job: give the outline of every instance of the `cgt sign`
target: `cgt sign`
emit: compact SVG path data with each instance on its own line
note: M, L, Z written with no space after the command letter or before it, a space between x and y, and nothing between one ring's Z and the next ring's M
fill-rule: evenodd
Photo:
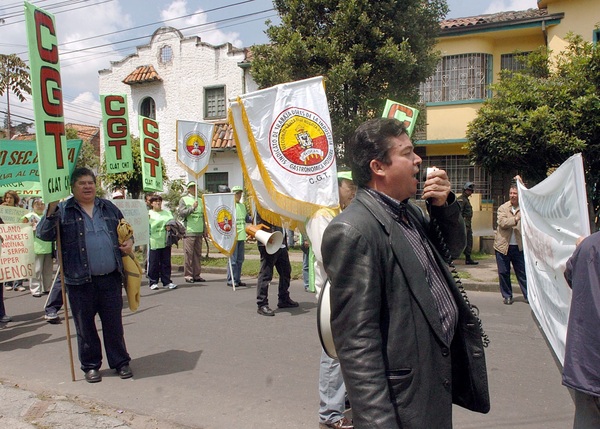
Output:
M105 157L107 172L111 174L125 172L133 170L133 163L131 141L128 123L127 100L126 95L100 95L102 109L105 149L104 153Z
M162 162L160 156L160 149L158 123L150 118L139 116L140 144L140 148L142 164L143 191L153 191L162 192L163 188L162 169Z
M25 11L29 50L32 90L36 128L36 140L39 157L39 170L43 199L48 202L59 200L66 197L70 194L69 180L70 176L64 122L62 90L59 61L58 44L53 16L25 1Z

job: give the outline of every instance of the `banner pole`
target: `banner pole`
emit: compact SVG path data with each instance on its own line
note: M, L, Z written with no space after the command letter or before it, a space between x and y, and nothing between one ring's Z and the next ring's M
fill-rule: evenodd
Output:
M232 286L234 292L236 289L236 283L234 278L234 274L232 266L231 257L228 257L229 270L231 274Z
M63 305L65 314L65 323L70 365L72 380L74 382L76 381L74 367L74 363L72 346L70 329L69 318L68 303L66 293L66 287L64 279L64 275L62 255L62 247L60 235L60 221L58 218L56 222L57 236L57 254L59 261L59 267L61 279L61 289L63 301Z

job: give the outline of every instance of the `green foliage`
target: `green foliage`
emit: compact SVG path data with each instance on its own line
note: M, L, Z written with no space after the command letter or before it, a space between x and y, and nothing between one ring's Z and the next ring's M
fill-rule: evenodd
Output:
M252 75L261 88L320 75L324 76L332 125L338 151L343 153L343 146L359 124L368 119L381 115L386 98L414 106L418 99L417 88L419 83L431 75L439 59L439 53L433 51L439 31L439 22L448 11L446 0L405 0L401 2L394 0L275 0L274 4L281 18L281 26L269 25L267 31L271 44L253 47Z
M495 173L499 172L512 173L519 171L530 186L546 178L549 170L558 166L573 154L582 152L584 158L588 195L597 213L600 206L600 51L591 43L571 34L566 38L569 42L567 49L553 58L543 48L526 57L527 68L519 72L503 73L499 82L493 86L495 96L487 100L479 111L477 117L468 127L467 138L472 161Z
M76 168L85 167L92 169L93 171L97 171L100 166L100 159L95 153L93 146L91 143L84 140L81 147L77 161L75 166ZM71 127L67 127L65 130L66 139L69 140L80 139L75 128ZM98 191L100 188L98 186Z
M175 179L175 180L167 182L167 192L162 194L163 200L166 204L170 211L175 215L180 199L184 195L186 191L185 187L186 181L182 179Z
M15 54L5 55L7 54L0 54L0 97L6 93L7 105L7 113L5 122L6 126L7 138L10 139L12 132L12 122L10 116L10 96L11 91L23 103L26 99L25 94L31 94L31 85L29 72L29 68L23 60Z
M124 173L110 174L106 173L106 159L103 160L101 166L101 170L103 174L103 180L106 186L110 189L121 189L125 188L134 199L140 197L143 191L141 155L140 150L140 141L138 137L132 137L131 140L132 148L133 170ZM163 181L167 180L166 166L161 157L161 161L163 166Z

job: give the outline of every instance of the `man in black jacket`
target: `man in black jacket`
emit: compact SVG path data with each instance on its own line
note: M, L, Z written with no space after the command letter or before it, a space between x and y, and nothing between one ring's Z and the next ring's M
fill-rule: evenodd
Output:
M409 429L436 428L452 428L452 402L480 413L490 411L486 367L480 328L477 320L464 300L439 252L443 251L447 259L459 256L465 245L464 223L445 171L439 170L429 173L422 192L432 220L428 220L422 211L407 200L416 192L421 159L416 153L402 123L394 119L375 119L361 125L346 146L347 159L358 191L354 200L326 229L321 247L325 269L331 281L331 324L334 341L353 412L354 428Z

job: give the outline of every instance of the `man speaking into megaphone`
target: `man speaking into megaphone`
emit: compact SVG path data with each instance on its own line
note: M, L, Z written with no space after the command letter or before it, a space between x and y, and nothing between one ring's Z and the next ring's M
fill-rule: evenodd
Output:
M300 305L289 297L289 290L291 279L291 266L285 236L285 230L280 227L275 226L261 219L257 213L257 223L262 224L266 233L274 233L271 235L266 234L262 237L256 236L260 255L260 261L261 265L257 281L257 313L266 316L275 316L274 311L269 307L268 294L269 285L273 277L273 268L277 270L279 276L278 295L278 308L293 308ZM278 248L274 240L279 243Z

